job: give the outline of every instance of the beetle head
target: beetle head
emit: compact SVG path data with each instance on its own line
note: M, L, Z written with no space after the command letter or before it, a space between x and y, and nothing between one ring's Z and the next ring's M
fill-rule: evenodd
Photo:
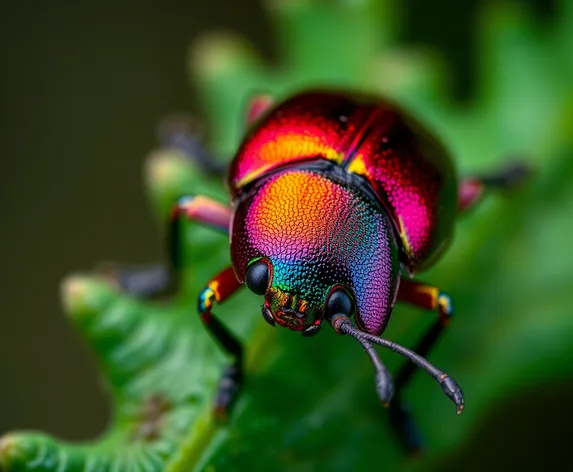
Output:
M330 312L335 313L345 312L350 317L355 306L347 290L339 284L330 284L323 275L312 268L316 266L316 261L305 264L301 261L288 260L288 263L277 261L273 264L268 258L255 258L248 266L245 277L246 286L256 294L265 296L264 303L262 307L263 317L273 326L276 322L281 326L297 331L302 331L303 335L310 336L318 333L322 321Z
M249 264L245 277L246 286L254 293L266 296L262 308L263 316L267 322L274 326L275 323L295 331L301 331L304 336L311 336L319 332L321 322L330 311L336 313L343 312L350 316L354 308L351 297L345 289L338 284L330 287L327 281L312 269L313 264L297 264L273 263L267 258L256 258Z
M310 335L318 332L322 320L330 320L330 314L355 315L358 325L372 333L381 333L387 322L393 305L399 266L396 246L386 217L352 189L336 183L317 173L297 170L271 176L236 203L231 231L231 257L237 278L256 294L264 296L263 315L268 322Z

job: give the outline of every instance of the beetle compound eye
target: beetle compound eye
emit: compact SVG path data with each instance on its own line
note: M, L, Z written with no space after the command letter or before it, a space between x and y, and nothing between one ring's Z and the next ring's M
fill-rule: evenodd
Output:
M325 315L327 319L337 314L342 314L348 316L352 314L354 307L353 301L349 295L345 290L341 289L337 289L331 293L327 301L325 309Z
M248 270L246 276L246 284L249 289L254 293L258 295L264 295L267 289L270 277L269 268L265 262L259 261L250 266Z

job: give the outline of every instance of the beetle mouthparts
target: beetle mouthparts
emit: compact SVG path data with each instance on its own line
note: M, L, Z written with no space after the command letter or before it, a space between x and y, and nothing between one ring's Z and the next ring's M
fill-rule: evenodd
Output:
M301 319L304 318L304 314L296 310L289 308L281 306L279 306L279 310L283 313L287 315L295 315L296 317Z
M292 330L302 330L304 326L304 318L303 318L293 311L284 311L279 309L279 312L275 314L275 319L280 325L288 328Z
M321 324L322 323L318 322L313 325L309 327L302 331L301 335L304 337L312 337L316 335L320 331L321 327Z
M275 313L266 302L262 307L262 313L263 317L271 326L275 326L276 323L291 330L300 331L304 330L305 326L305 314L297 310L279 305Z
M262 305L262 313L263 317L267 323L274 327L275 325L275 320L270 309L266 305Z

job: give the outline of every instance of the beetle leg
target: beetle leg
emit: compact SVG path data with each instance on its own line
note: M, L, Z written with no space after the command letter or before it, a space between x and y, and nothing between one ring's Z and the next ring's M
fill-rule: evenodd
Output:
M246 121L247 127L251 126L255 122L273 105L274 101L270 95L266 94L255 95L255 96L251 98L247 109Z
M109 280L113 284L118 287L124 292L130 294L143 298L151 298L170 295L174 293L176 285L168 266L159 264L147 266L125 266L120 264L105 262L95 267L95 272Z
M181 243L182 230L180 226L182 217L199 223L227 234L229 229L232 213L230 209L224 205L207 197L201 196L193 197L189 196L181 198L172 210L166 233L167 252L169 257L169 264L146 267L115 267L111 265L96 268L97 272L101 273L126 292L138 296L148 298L175 293L178 287L178 281L182 264Z
M237 279L232 267L227 267L211 280L199 296L198 303L198 311L204 325L214 337L224 350L233 357L233 361L224 371L217 392L214 404L215 415L218 420L225 421L236 399L242 385L243 377L243 350L241 342L215 317L212 308L214 302L222 303L238 290L242 285Z
M226 172L228 164L215 157L205 146L198 137L198 133L191 118L183 116L170 116L162 120L158 127L158 137L163 147L175 149L183 153L184 156L192 162L198 165L207 174L222 178Z
M458 194L458 208L460 213L468 211L476 205L481 199L486 190L495 189L510 189L518 186L524 182L531 174L531 170L525 163L514 163L500 170L489 173L466 178L461 181Z
M450 296L443 292L438 288L407 279L402 279L400 285L397 297L399 301L406 302L428 310L438 310L439 319L431 325L418 342L413 350L422 357L426 357L449 323L453 314L453 310ZM407 405L405 405L401 397L401 393L414 374L416 367L413 363L407 362L398 372L395 378L395 395L389 411L391 423L396 431L399 439L403 446L411 453L418 453L422 447L422 439L417 426L414 421Z

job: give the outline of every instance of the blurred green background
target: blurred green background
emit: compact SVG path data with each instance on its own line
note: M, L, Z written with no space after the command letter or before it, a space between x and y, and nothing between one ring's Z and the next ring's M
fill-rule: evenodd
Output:
M15 429L41 429L68 440L88 439L101 432L108 421L109 405L98 384L95 368L84 343L62 314L58 288L63 277L73 271L90 269L99 261L151 262L163 258L158 232L142 190L142 158L155 146L155 126L161 117L174 111L200 111L198 98L190 83L186 62L188 45L203 33L221 29L232 30L250 39L270 60L276 59L272 33L260 4L256 0L208 1L86 5L9 3L0 7L3 69L0 180L2 284L2 311L0 330L0 435ZM533 386L517 398L499 399L465 443L441 466L440 470L478 470L504 464L507 470L533 470L554 465L560 470L573 470L567 453L571 435L573 383L570 377L562 376ZM463 102L475 84L474 24L481 1L410 0L404 3L401 38L405 44L425 44L443 54L451 71L456 100ZM555 9L552 1L517 1L534 8L540 21L550 20ZM563 258L570 258L570 251L563 248ZM573 294L564 295L573 303Z

